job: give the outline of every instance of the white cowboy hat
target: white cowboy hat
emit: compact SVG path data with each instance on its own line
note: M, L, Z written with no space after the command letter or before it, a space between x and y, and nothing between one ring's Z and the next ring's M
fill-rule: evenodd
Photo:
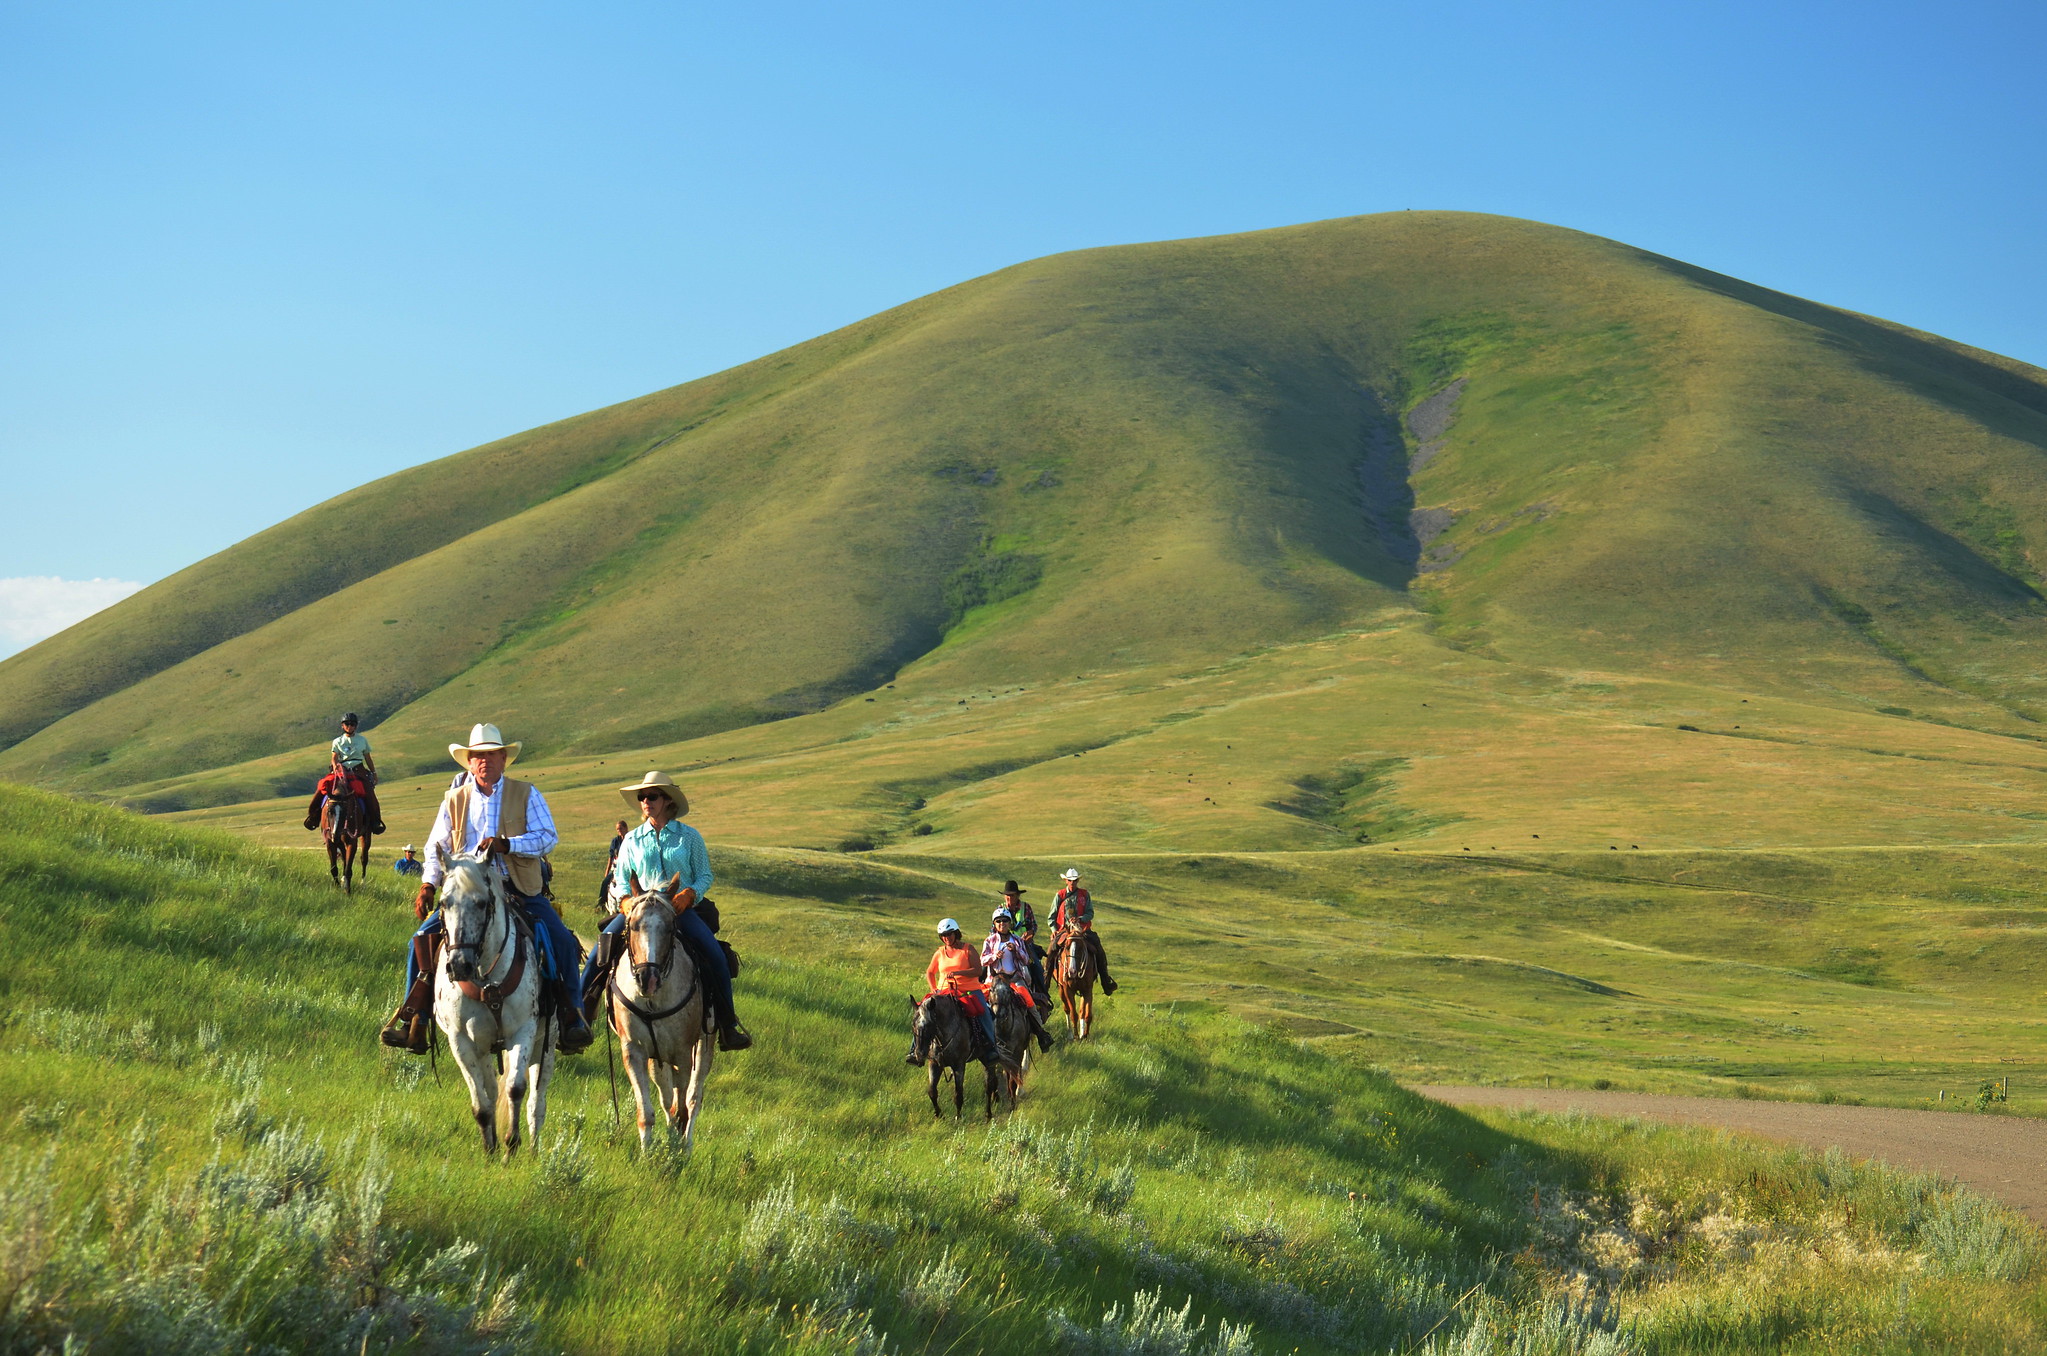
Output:
M619 792L628 805L637 810L639 802L639 793L650 788L662 791L675 807L675 818L683 818L688 814L689 806L687 796L669 775L662 772L650 770L639 783L619 788Z
M1069 881L1074 881L1080 879L1080 873L1077 868L1069 867L1066 871L1062 873L1062 878Z
M505 742L498 726L488 723L478 723L471 728L468 744L452 744L448 746L450 754L458 764L465 764L470 753L503 750L507 755L507 763L515 761L522 746L521 741Z

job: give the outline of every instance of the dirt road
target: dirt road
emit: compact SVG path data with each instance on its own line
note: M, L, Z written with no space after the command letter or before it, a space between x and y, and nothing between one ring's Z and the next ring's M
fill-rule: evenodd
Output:
M1526 1107L1550 1113L1574 1109L1587 1113L1716 1126L1822 1149L1837 1147L1856 1158L1876 1159L1897 1167L1952 1176L1983 1194L2001 1200L2047 1228L2047 1120L1890 1108L1716 1099L1606 1091L1420 1086L1414 1091L1457 1106Z

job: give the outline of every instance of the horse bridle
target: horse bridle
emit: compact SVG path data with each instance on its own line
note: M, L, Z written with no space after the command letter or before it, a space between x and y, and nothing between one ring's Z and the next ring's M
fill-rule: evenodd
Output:
M693 971L689 987L679 1000L665 1008L651 1011L633 1002L619 987L615 969L607 987L607 1003L616 1003L641 1020L647 1029L650 1055L659 1063L662 1059L658 1033L653 1023L680 1012L698 996L701 974ZM626 960L636 971L642 963L634 951L638 922L650 900L660 900L680 917L672 902L655 891L639 897L630 911L625 914ZM678 949L676 936L672 931L668 939L668 953L666 958L654 966L655 978L653 990L665 984ZM620 1029L614 1009L610 1014L611 1021L621 1040L625 1039L624 1029ZM642 998L651 997L651 991L642 994Z
M635 950L641 918L648 903L657 900L668 905L675 912L679 922L679 911L675 911L672 902L655 893L640 896L626 917L625 927L627 959L636 971L647 963ZM664 959L653 965L656 989L665 982L674 963L677 939L672 929L667 939L667 953Z
M465 951L477 953L475 985L480 989L491 983L489 977L506 957L506 948L502 940L489 964L483 965L480 958L481 949L489 940L492 924L501 916L504 920L504 933L508 938L513 932L509 908L503 899L494 881L491 881L490 902L484 923L483 934L477 941L461 942L452 916L448 916L447 904L443 903L444 927L448 937L446 948L451 954Z

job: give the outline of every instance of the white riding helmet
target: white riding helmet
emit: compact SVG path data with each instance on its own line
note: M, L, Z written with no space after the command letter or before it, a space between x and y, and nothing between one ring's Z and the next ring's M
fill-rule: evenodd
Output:
M941 937L950 932L956 932L962 930L956 919L948 917L940 920L936 930Z
M1007 906L995 910L991 916L991 921L1000 921L1005 920L1015 923L1015 914Z

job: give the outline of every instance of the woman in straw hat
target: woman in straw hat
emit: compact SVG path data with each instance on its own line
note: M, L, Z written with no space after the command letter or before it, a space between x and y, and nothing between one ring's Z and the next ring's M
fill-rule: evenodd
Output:
M679 925L692 957L697 960L717 1022L719 1050L746 1050L754 1042L736 1017L732 976L722 948L694 906L712 884L712 872L702 835L682 821L689 808L686 795L668 774L650 770L640 782L618 789L622 798L641 813L644 822L625 835L613 861L610 897L618 901L646 889L663 888L679 877L679 888L674 898ZM624 925L624 914L614 914L583 972L582 990L586 1002L593 1002L593 982L615 961L616 937Z
M558 1050L569 1055L587 1048L593 1039L572 983L580 957L580 946L546 897L547 856L560 839L543 794L533 784L505 777L504 770L519 755L520 741L506 742L497 726L481 722L473 727L467 744L448 745L450 754L465 770L445 793L427 848L414 914L424 920L408 955L406 997L381 1034L384 1043L414 1053L427 1052L433 980L424 963L441 920L432 907L450 856L487 850L507 888L533 922L549 980L553 982L561 1026Z

